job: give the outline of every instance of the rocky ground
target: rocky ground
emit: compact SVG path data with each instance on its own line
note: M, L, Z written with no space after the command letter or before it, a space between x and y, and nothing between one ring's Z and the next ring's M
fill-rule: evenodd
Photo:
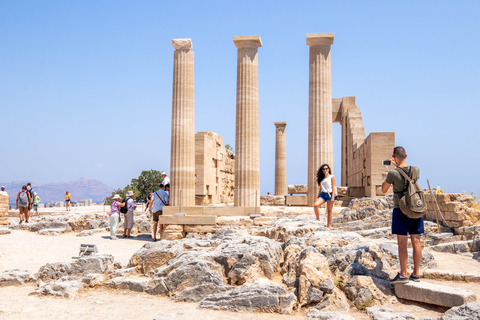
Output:
M137 213L133 239L109 240L107 216L102 211L60 212L33 218L30 224L20 225L12 218L13 225L1 230L0 263L0 319L48 319L54 312L57 317L95 319L102 317L132 319L181 319L206 316L210 319L389 319L480 319L480 304L473 302L451 309L397 298L388 280L395 276L398 266L397 246L390 233L391 197L381 199L367 198L353 201L334 218L334 230L325 229L325 221L318 222L303 208L298 210L298 215L290 213L293 209L268 209L268 223L254 224L222 223L215 233L188 233L184 240L151 242L149 218L143 213ZM480 243L480 227L471 227L460 236L452 230L443 227L439 235L436 224L426 221L422 269L425 281L469 290L480 296L480 266L477 259ZM81 244L96 244L99 253L74 260ZM284 216L274 212L290 211Z

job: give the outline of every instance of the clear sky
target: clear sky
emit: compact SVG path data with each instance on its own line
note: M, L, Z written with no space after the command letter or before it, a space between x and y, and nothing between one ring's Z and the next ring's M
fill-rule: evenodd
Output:
M235 145L236 71L237 50L232 40L233 36L260 35L264 46L258 49L261 186L261 194L274 191L275 121L287 121L287 184L307 184L308 70L309 48L306 44L306 33L334 32L335 40L331 50L333 98L356 96L357 105L361 109L366 132L396 132L396 144L406 147L409 163L421 167L421 186L426 187L426 179L448 192L479 191L479 170L475 167L480 154L477 138L480 115L479 89L480 61L480 1L139 1L35 1L0 0L0 116L2 136L0 140L0 182L27 180L38 184L76 180L81 177L95 178L114 188L123 187L144 170L169 170L173 65L173 38L191 38L195 55L195 132L212 131L222 135L225 144ZM340 124L334 124L335 173L340 181Z

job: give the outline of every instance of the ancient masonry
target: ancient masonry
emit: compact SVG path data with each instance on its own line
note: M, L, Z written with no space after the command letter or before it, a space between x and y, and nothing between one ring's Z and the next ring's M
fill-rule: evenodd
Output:
M9 199L7 192L0 191L0 225L8 225L11 223L9 219L8 219Z
M319 187L316 181L316 173L318 169L322 164L327 163L333 169L333 144L332 121L331 65L331 61L330 48L333 43L334 37L334 33L318 33L314 34L307 34L307 43L310 47L309 70L309 109L308 117L309 121L308 126L308 206L313 206L316 197L319 192Z
M173 39L172 43L175 49L174 56L173 84L172 107L171 155L170 171L172 183L170 193L170 204L174 206L191 206L195 205L195 138L194 115L194 54L192 50L192 43L190 39Z
M226 149L223 145L223 138L217 134L212 132L198 132L195 136L195 170L196 174L195 193L196 194L195 201L195 205L203 205L225 203L232 203L234 192L234 164L235 162L233 152Z
M238 50L237 55L237 85L236 120L235 169L235 186L234 205L242 207L253 207L260 204L260 184L259 145L258 92L258 47L261 47L262 43L259 36L235 36L233 40Z
M286 135L285 133L287 122L275 122L274 124L276 128L276 134L275 157L275 195L286 195L287 189L287 181L286 158Z

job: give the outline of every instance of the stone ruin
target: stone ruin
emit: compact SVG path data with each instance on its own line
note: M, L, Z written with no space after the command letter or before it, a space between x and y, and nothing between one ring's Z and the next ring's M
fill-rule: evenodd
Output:
M8 219L9 201L9 197L7 192L1 191L0 192L0 225L8 225L10 224L10 220Z

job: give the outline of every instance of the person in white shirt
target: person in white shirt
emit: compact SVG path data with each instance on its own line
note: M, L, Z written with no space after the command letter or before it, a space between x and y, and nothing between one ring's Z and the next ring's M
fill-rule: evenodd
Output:
M333 208L336 192L336 188L335 184L336 182L335 177L331 174L331 170L328 164L323 164L317 172L317 182L320 187L321 185L321 190L314 204L314 212L317 220L319 220L319 207L326 202L327 204L327 228L331 229L332 214Z
M135 196L134 195L133 191L131 190L127 192L127 198L126 205L128 209L127 213L125 215L124 228L124 232L123 237L126 238L133 238L131 235L131 229L133 228L134 222L134 210L136 207L136 205L134 201L131 197Z
M152 194L151 200L149 200L150 206L152 207L153 227L153 241L155 242L157 241L156 237L158 221L159 221L159 217L163 212L163 207L169 204L169 195L164 191L164 187L163 183L159 183L159 190ZM164 225L160 224L159 229L160 236L163 230L163 226Z
M170 180L164 171L161 172L162 179L163 177L162 184L163 184L165 188L164 189L165 193L166 191L168 195L169 194L170 186Z

